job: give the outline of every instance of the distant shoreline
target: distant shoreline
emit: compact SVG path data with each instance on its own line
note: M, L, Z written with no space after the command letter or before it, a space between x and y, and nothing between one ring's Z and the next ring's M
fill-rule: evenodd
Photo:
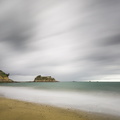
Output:
M6 82L2 81L2 82L0 80L0 83L40 83L40 82L43 83L43 82L48 83L61 82L59 81L42 81L38 82L30 81L18 81L8 82L4 81Z

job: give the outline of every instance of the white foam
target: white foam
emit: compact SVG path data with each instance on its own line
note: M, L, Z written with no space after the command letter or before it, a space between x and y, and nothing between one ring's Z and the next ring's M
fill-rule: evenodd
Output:
M21 87L5 87L1 86L0 89L0 95L2 95L9 98L23 100L23 101L27 101L37 103L39 103L51 105L62 107L66 107L69 108L82 110L94 112L104 113L116 115L119 115L120 111L120 106L119 102L120 100L120 96L108 95L104 93L105 94L90 93L74 92L68 92L64 91L60 92L56 91L40 90L36 89Z

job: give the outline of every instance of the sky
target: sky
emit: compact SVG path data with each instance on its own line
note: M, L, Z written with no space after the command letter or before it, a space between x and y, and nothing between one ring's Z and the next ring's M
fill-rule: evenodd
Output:
M32 81L37 75L50 76L54 77L57 81L85 81L94 80L101 81L105 80L110 81L120 81L120 0L0 0L0 69L7 73L10 73L10 78L16 81Z

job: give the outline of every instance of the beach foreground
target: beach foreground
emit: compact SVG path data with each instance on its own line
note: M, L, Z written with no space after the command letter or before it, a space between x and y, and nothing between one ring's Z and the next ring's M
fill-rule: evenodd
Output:
M104 115L92 113L90 113L79 111L67 109L65 109L49 106L37 104L26 102L24 102L16 100L8 99L0 97L0 120L109 120L119 120L120 118L113 116L108 115Z

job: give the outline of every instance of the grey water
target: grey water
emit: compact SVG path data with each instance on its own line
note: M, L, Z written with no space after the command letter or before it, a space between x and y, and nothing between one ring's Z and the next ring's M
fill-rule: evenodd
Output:
M99 113L110 114L120 116L120 82L33 82L29 83L0 83L0 96L3 96L8 98L17 99L21 100L26 101L43 104L51 105L59 107L69 108L78 110L82 110L90 112L95 112Z

